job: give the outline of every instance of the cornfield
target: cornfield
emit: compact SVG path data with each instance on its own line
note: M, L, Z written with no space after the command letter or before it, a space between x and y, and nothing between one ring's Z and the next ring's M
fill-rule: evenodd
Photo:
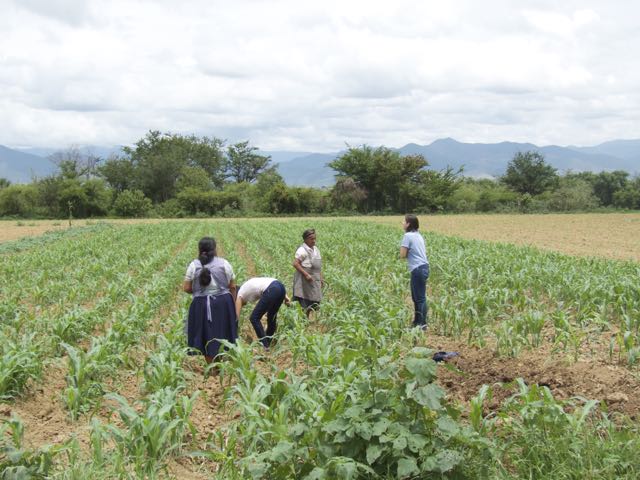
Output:
M428 286L429 332L408 329L412 315L406 264L398 259L400 227L355 219L271 219L190 221L150 224L93 225L57 233L44 241L18 241L0 254L0 393L3 419L0 452L1 478L206 478L253 479L570 478L640 478L637 403L630 393L637 391L640 354L640 263L576 257L521 246L462 239L423 231L431 264ZM266 354L256 341L245 311L240 321L241 335L236 345L228 345L214 375L198 357L188 356L183 326L190 299L180 289L186 266L195 256L199 237L215 236L222 256L234 266L238 284L252 276L271 276L292 286L292 259L304 228L316 228L326 284L321 310L310 321L298 306L280 309L276 345ZM584 378L585 389L569 389L554 377L547 381L501 373L500 365L524 364L540 360L536 367L604 369L622 379L616 392L600 391L597 378ZM454 394L457 384L471 383L470 356L486 361L486 376L468 397ZM444 347L458 350L460 361L437 365L431 355Z

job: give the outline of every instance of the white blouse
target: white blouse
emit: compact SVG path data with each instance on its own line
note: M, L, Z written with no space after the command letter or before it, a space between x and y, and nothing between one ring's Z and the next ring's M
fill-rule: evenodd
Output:
M321 259L321 255L319 250L315 245L313 248L309 247L306 243L303 243L297 250L295 253L295 257L300 263L302 267L307 268L312 268L312 261L315 259Z

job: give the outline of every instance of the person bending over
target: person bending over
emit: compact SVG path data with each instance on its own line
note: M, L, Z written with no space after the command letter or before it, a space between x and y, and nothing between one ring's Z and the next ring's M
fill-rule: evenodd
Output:
M257 302L257 303L250 316L250 320L258 338L265 348L269 348L277 327L277 314L283 302L289 306L290 300L286 293L284 285L278 279L267 277L255 277L244 282L238 291L236 301L236 316L240 319L240 312L243 306L248 303ZM261 322L262 316L267 313L267 330L265 331Z

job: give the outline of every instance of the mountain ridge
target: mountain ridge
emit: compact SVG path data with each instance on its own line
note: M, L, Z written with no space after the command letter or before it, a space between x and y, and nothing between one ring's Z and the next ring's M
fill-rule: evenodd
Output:
M633 175L640 171L640 139L614 140L588 147L549 145L539 147L535 144L505 141L496 143L464 143L449 137L436 140L427 145L409 143L399 148L391 148L404 155L415 154L423 155L429 163L430 168L441 170L449 166L455 169L464 168L463 174L472 177L496 177L503 174L509 162L518 151L536 151L544 155L546 161L561 173L569 171L601 171L624 170ZM333 185L335 173L327 164L345 152L319 153L300 151L267 151L259 150L260 154L269 155L288 185L320 187ZM58 150L47 148L29 148L13 149L0 145L0 176L16 183L25 183L36 177L46 176L55 171L55 164L43 158ZM121 146L89 146L81 148L104 158L121 151Z

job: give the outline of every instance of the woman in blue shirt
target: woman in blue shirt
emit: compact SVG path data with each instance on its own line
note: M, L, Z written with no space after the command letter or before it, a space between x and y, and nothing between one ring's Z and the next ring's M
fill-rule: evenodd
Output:
M428 310L426 298L426 285L429 274L429 264L426 252L424 239L419 232L419 222L417 217L412 214L407 214L404 219L403 226L405 233L402 239L400 250L400 257L407 260L408 268L411 274L411 292L415 310L414 317L413 326L426 330L427 326L427 318Z

